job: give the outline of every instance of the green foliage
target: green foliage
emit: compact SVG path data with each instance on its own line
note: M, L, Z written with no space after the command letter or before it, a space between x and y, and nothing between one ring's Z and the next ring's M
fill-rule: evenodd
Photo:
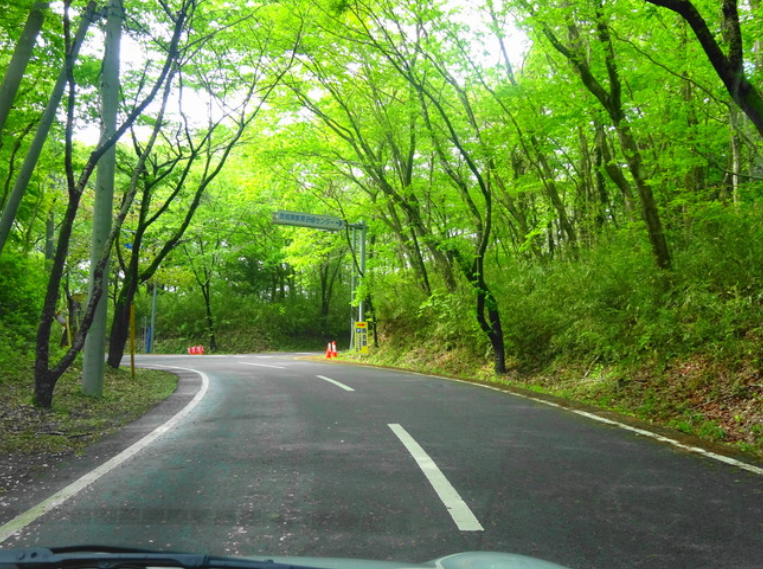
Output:
M33 345L43 301L46 271L44 260L34 257L25 257L7 250L0 259L0 367L4 370L0 375L0 384L11 375L11 370L18 370L24 358L29 356Z
M352 259L350 235L272 226L270 213L278 208L336 215L353 224L363 219L369 226L367 275L355 288L354 304L362 297L377 320L384 361L423 362L433 370L487 376L493 347L476 320L477 288L487 286L497 301L509 364L524 372L568 371L558 391L618 409L675 422L683 430L718 438L733 431L726 418L686 410L727 395L710 387L704 371L678 377L669 374L701 356L707 369L760 370L758 344L763 334L763 229L760 139L729 98L688 27L675 14L635 0L611 3L547 2L537 14L529 3L355 1L231 3L198 2L184 40L193 45L176 77L168 113L160 119L153 104L118 148L121 191L127 188L150 125L164 127L141 176L112 269L116 288L123 285L131 256L138 260L136 280L159 284L158 350L178 353L215 335L221 352L247 352L319 346L349 334ZM64 199L63 125L56 125L13 229L13 241L25 254L4 253L0 265L0 364L15 370L33 345L47 271L39 257L48 212L60 223ZM63 55L60 13L52 11L0 143L0 203L4 199ZM124 59L121 87L126 110L146 95L163 61L177 3L134 2L126 2L128 47L139 45L145 60ZM83 291L92 226L92 192L87 192L76 218L67 261L68 289ZM77 128L97 126L99 58L82 55L75 68ZM653 191L657 214L668 233L674 270L657 269L638 196ZM0 63L5 62L30 4L25 0L0 15ZM745 70L757 78L763 66L754 46L761 33L748 23L761 8L743 3ZM138 323L148 319L151 297L142 288L137 299ZM81 171L90 149L75 140L75 170ZM253 122L254 108L237 108L248 92L264 105ZM248 125L227 155L238 120ZM719 16L710 2L699 5L711 22ZM101 53L93 35L84 53ZM213 120L230 113L214 128L206 121L209 108ZM506 41L508 60L498 51L497 40ZM748 388L728 387L733 398ZM628 167L637 148L640 165ZM563 49L549 39L556 32Z
M522 385L640 417L710 440L729 443L751 452L763 452L763 424L760 420L762 359L759 353L763 316L763 209L757 202L735 206L699 207L672 238L675 252L674 270L667 275L655 267L641 232L624 228L607 241L579 252L575 259L545 263L505 262L501 271L494 271L495 291L503 311L507 351L515 366L508 377ZM483 369L491 353L480 351L478 334L470 333L457 298L437 292L428 299L415 301L398 288L389 296L395 298L395 313L387 313L389 297L383 308L388 319L381 322L384 342L375 358L380 363L470 377L486 377ZM411 310L416 301L420 311Z
M581 253L577 260L547 265L513 265L511 277L500 293L506 316L507 341L521 362L534 367L558 359L573 361L594 361L607 364L630 363L646 358L667 360L699 351L719 356L740 349L739 341L750 335L758 337L763 309L761 293L763 218L757 205L743 208L714 210L713 215L698 219L691 225L692 239L676 250L675 271L670 275L663 274L652 265L646 245L629 232L618 234L612 241Z
M227 288L220 286L215 291L212 301L216 321L215 326L218 350L225 353L251 353L295 349L320 350L328 339L339 339L350 333L345 328L347 305L337 306L328 319L321 317L315 302L308 299L293 298L275 302L255 300L235 295ZM166 353L183 353L188 346L200 344L208 347L208 340L203 299L199 291L187 294L160 293L157 323L157 350Z

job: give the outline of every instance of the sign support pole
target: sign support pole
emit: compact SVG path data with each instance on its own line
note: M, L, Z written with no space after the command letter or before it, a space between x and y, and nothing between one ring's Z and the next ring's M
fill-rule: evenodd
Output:
M351 252L353 260L353 269L351 275L350 308L353 304L355 299L356 275L357 274L355 260L355 252L357 248L357 229L355 225L351 225L352 229L351 240ZM351 352L355 347L355 334L354 332L356 319L351 310L350 326L351 324L350 347Z
M362 220L358 225L360 232L360 254L359 277L361 284L365 276L365 266L366 244L366 225ZM363 296L360 297L358 311L358 321L363 322L365 321L364 314L364 303Z

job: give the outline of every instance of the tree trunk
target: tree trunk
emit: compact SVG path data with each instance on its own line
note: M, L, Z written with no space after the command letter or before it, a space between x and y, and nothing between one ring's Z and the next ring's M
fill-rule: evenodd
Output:
M68 80L68 71L66 62L60 73L42 116L33 140L28 150L7 203L4 208L0 220L0 255L1 255L16 216L17 211L32 175L54 119ZM96 3L91 1L88 5L87 11L83 16L79 27L73 40L69 57L71 62L75 61L89 26L93 20L96 7Z
M210 351L216 351L218 346L217 346L214 321L211 305L211 291L209 281L202 287L202 292L205 303L205 312Z
M35 403L49 409L52 403L54 389L57 381L68 368L81 350L95 314L95 305L100 299L104 287L98 286L94 288L95 296L92 303L87 306L71 346L54 368L49 369L50 359L50 338L66 260L73 227L83 190L70 192L70 199L61 226L54 260L51 266L49 279L36 339L36 357L34 366L35 382ZM104 259L100 259L95 268L94 275L96 284L100 285L105 269L106 264Z
M478 302L477 311L485 310L487 314L486 326L483 328L489 339L493 350L494 360L494 372L497 374L506 374L505 355L505 344L502 326L496 300L491 291L483 280L482 287L478 293Z
M5 73L0 89L0 134L1 135L6 121L12 107L18 89L31 56L38 35L43 25L45 15L50 3L43 1L35 1L32 7L23 30L17 42L13 55ZM0 148L2 145L2 137L0 136Z
M54 261L52 265L42 312L40 324L38 328L36 340L35 377L35 402L42 407L50 408L52 402L55 385L63 370L59 371L49 370L50 357L49 348L51 332L58 299L58 293L62 281L65 262L68 252L68 246L79 203L80 195L75 195L69 202L61 227Z
M55 214L52 208L48 215L46 222L45 257L47 261L52 261L54 257L55 247L54 239L55 229Z
M122 0L110 0L107 14L105 48L101 84L101 145L116 133L119 98L119 72L121 31L123 16ZM116 160L116 145L112 145L103 156L98 165L96 180L96 193L93 220L93 230L91 252L91 268L105 254L104 247L110 233L113 214L113 197ZM104 357L105 353L107 316L107 302L101 293L101 299L96 308L95 318L85 345L82 381L83 392L87 395L102 396L105 367ZM92 269L89 284L89 297L93 297L96 285ZM101 284L104 292L108 287L108 271L106 271Z
M600 122L596 121L595 124L597 152L601 155L603 169L618 188L623 198L624 207L626 214L631 221L633 220L633 193L629 183L622 171L613 158L610 147L602 126Z
M566 208L560 196L556 186L554 173L549 165L545 155L540 148L537 138L532 135L531 140L538 162L538 172L546 189L550 200L557 213L560 225L568 241L572 248L576 247L577 240L577 236L574 228L571 223L567 214Z
M29 133L36 125L36 120L28 124L16 137L8 157L7 164L7 173L3 185L2 195L0 195L0 212L5 206L6 201L10 194L10 186L13 181L15 173L17 156L26 137Z
M671 258L655 199L651 188L647 182L640 152L627 124L624 120L615 126L631 173L636 183L642 208L642 215L646 225L653 253L659 267L665 270L671 270Z
M497 301L484 278L484 253L475 258L473 263L468 266L464 264L462 258L460 265L476 294L475 316L481 329L490 340L494 358L494 371L497 375L506 373L505 358L505 341Z
M107 359L107 365L115 369L119 369L129 335L130 306L135 295L137 285L134 275L127 277L125 282L117 297L112 319L111 330L109 337L109 349Z
M739 200L739 191L741 167L741 158L742 142L738 130L740 129L739 120L739 112L736 108L732 107L729 112L730 136L729 148L730 152L731 188L732 201L736 204Z

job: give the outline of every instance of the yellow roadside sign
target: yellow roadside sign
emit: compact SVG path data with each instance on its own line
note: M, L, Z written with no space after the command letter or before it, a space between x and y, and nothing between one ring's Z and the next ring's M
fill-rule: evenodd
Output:
M368 339L368 322L355 322L355 333L354 344L356 353L367 355L369 354Z

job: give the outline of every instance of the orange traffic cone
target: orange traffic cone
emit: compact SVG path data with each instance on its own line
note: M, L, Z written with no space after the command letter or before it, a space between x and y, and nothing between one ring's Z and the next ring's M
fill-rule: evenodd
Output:
M199 346L199 352L197 352L201 355L204 355L204 350L203 345L201 346Z
M194 348L190 347L188 349L188 354L191 355L192 353L192 349Z
M332 346L330 341L327 346L326 354L326 358L329 359L333 358L332 357Z
M336 358L338 355L335 341L332 341L331 344L332 353L332 357Z

